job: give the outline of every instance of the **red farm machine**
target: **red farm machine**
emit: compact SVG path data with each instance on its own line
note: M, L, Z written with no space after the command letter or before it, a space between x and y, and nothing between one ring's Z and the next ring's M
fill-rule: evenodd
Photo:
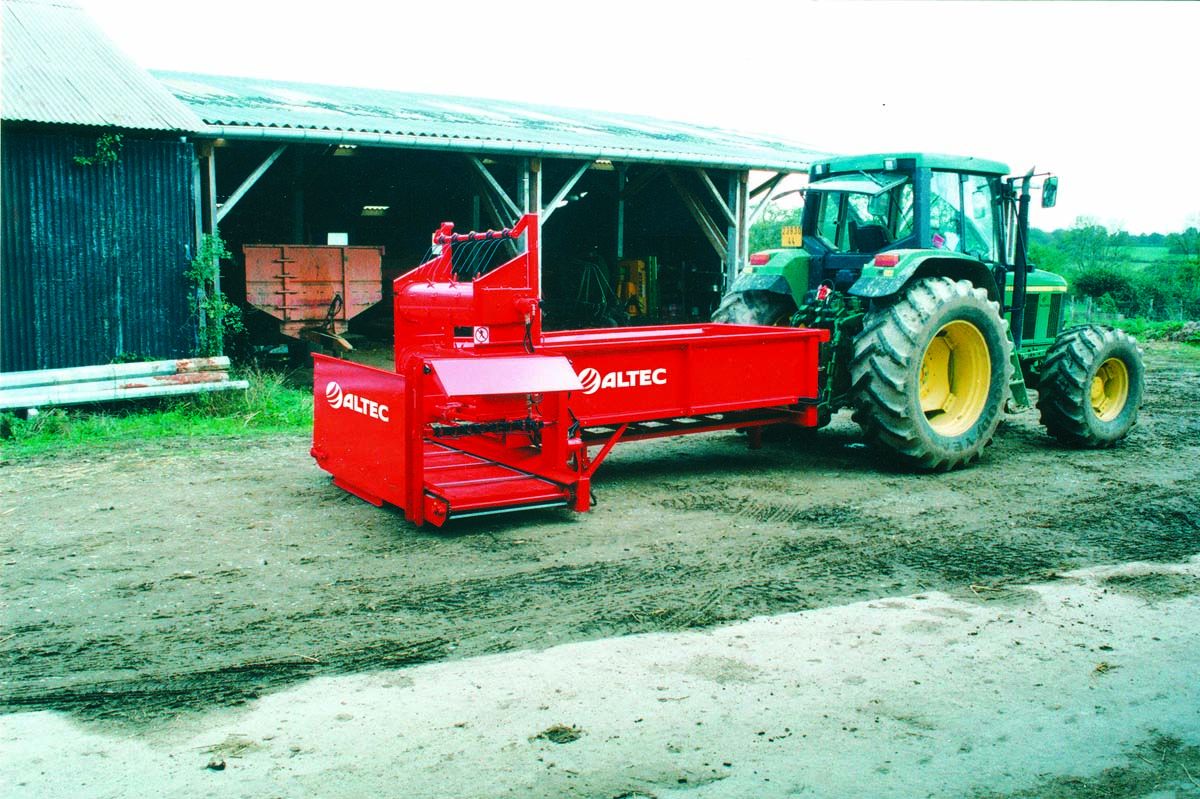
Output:
M817 426L818 348L829 338L826 330L714 323L557 332L542 332L537 216L526 215L511 229L459 235L448 222L433 235L432 257L394 282L395 365L392 372L315 354L313 456L338 486L375 505L395 504L416 524L540 507L565 507L584 512L592 505L590 482L597 468L618 442L728 429L747 429L752 445L766 425ZM480 275L481 254L501 241L524 236L524 252Z

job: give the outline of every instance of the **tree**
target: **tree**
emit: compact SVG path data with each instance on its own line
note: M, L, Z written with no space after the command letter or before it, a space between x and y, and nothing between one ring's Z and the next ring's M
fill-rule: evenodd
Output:
M763 210L762 217L751 226L749 237L749 253L770 249L777 249L781 247L782 228L786 226L801 226L803 207L789 209L770 205Z
M1078 217L1073 228L1061 234L1059 245L1066 256L1068 263L1078 271L1086 271L1094 269L1112 269L1124 259L1124 249L1128 243L1128 234L1122 231L1110 234L1106 228L1095 220L1087 217Z
M1167 235L1166 243L1170 253L1195 257L1200 256L1200 231L1195 227L1189 227L1185 232Z

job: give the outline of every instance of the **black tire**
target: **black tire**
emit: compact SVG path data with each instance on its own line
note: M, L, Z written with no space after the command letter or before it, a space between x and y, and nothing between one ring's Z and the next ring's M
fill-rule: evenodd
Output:
M1136 423L1144 392L1144 368L1141 353L1134 338L1123 331L1101 326L1084 326L1066 330L1057 337L1041 366L1037 403L1042 423L1050 434L1068 445L1090 448L1110 447L1125 437Z
M851 372L854 418L871 444L892 452L905 465L926 470L950 470L976 460L992 438L1001 419L1012 373L1011 348L998 304L988 298L986 291L965 281L933 276L913 283L893 305L867 313L863 331L855 338Z
M787 324L791 317L798 310L792 296L766 291L731 292L723 298L719 306L712 315L712 321L722 323L773 326Z

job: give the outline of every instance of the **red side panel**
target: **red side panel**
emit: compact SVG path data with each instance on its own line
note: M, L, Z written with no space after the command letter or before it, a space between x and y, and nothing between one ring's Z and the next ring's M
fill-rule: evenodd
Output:
M545 351L568 356L583 388L571 394L570 409L583 426L604 425L780 406L792 406L815 397L817 390L819 344L829 337L825 330L710 324L545 333L543 340Z
M314 356L314 425L312 454L320 467L334 475L336 484L348 491L376 505L386 502L405 508L405 479L409 469L406 459L405 379L401 375L318 354Z

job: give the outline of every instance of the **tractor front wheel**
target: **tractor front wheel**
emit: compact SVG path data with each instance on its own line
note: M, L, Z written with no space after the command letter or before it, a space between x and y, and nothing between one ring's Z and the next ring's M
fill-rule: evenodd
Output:
M1000 420L1012 373L1011 348L997 302L989 300L986 291L966 281L933 276L913 283L895 303L867 314L862 332L855 338L851 373L855 418L870 443L891 451L909 466L927 470L951 470L977 458L993 436Z
M1084 326L1070 329L1060 334L1044 360L1040 372L1037 403L1042 423L1051 435L1070 445L1093 448L1110 447L1126 436L1136 422L1144 388L1144 365L1135 340L1123 331L1101 326Z
M712 321L722 323L771 326L785 325L797 309L794 300L790 296L768 291L747 291L731 293L725 296L712 316Z

